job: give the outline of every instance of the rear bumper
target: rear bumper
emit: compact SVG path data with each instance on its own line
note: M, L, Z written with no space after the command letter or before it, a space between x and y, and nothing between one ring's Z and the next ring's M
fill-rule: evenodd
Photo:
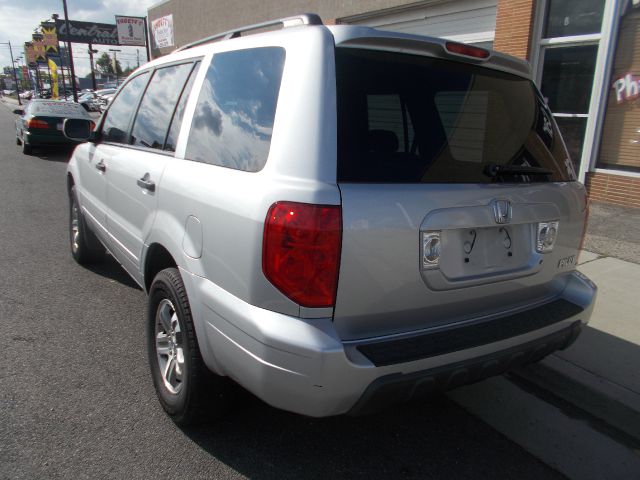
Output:
M362 414L377 410L385 405L474 382L528 362L535 361L572 343L590 318L596 294L596 286L582 274L573 272L560 299L567 307L551 321L533 321L530 329L522 328L522 324L508 335L489 335L481 342L459 341L465 337L473 338L478 331L451 327L448 331L424 331L417 335L402 338L400 346L397 339L369 339L359 342L342 342L335 331L330 318L306 320L281 314L249 305L205 279L181 270L191 302L201 351L207 366L219 374L227 375L268 403L278 408L317 417L348 413ZM407 349L407 340L415 346L409 357L385 357L385 362L371 353L372 344L380 352ZM520 314L537 320L544 312L538 306ZM455 348L429 348L436 335L441 335L436 345L456 344ZM512 316L495 319L495 325L504 326L504 319Z
M31 131L24 130L23 135L28 145L35 146L46 146L69 145L74 145L78 143L71 140L60 134L47 135L39 133L29 132Z

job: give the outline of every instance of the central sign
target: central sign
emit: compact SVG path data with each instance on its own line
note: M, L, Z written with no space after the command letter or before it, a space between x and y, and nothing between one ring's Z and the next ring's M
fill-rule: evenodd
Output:
M107 24L91 22L84 22L72 20L68 20L69 29L67 29L66 21L57 19L56 26L58 40L66 42L109 45L119 45L117 26L114 24Z

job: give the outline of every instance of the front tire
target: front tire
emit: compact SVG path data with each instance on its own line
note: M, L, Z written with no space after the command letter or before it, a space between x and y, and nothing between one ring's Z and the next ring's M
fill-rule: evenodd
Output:
M216 375L209 371L201 357L188 299L184 285L179 272L176 268L168 268L158 273L150 287L147 314L147 343L148 357L154 386L159 400L164 410L178 426L188 426L196 421L224 413L228 408L231 390L227 379Z
M69 236L71 253L75 261L81 265L86 265L94 263L102 259L104 255L104 250L99 241L91 231L86 226L77 198L76 187L72 186L69 192L70 210L69 215Z

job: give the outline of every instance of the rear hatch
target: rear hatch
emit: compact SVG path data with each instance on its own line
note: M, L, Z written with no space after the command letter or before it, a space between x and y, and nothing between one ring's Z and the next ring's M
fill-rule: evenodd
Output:
M573 267L584 227L585 191L577 181L566 148L546 104L529 79L469 62L385 51L337 47L336 52L338 123L338 178L343 210L343 243L334 324L343 339L352 340L413 331L516 312L548 302L561 292Z

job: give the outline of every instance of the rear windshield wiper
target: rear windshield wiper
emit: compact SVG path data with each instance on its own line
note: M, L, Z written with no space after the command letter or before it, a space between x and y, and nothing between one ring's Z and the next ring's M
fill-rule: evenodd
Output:
M552 175L553 171L545 168L521 165L501 165L493 163L488 163L484 169L484 174L490 177L495 177L503 175Z

